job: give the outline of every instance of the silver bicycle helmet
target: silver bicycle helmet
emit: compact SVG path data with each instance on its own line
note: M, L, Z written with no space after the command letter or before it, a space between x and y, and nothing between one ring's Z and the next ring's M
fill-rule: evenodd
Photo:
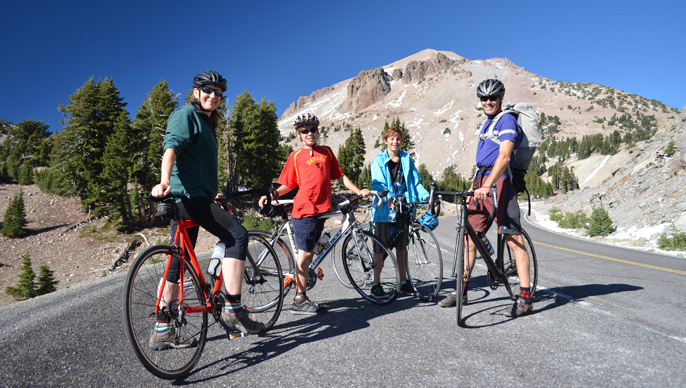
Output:
M203 72L195 76L193 80L193 88L200 88L206 85L214 85L219 87L224 93L227 89L227 81L220 74L215 71L210 71L206 72Z
M504 84L500 80L494 79L486 79L479 84L476 90L477 97L503 96L506 90Z
M297 116L297 117L294 123L294 126L296 129L302 126L308 125L312 125L319 126L319 119L315 115L308 113L301 115Z

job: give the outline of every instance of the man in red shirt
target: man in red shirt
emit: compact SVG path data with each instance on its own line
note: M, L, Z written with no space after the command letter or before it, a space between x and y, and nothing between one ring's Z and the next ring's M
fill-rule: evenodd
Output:
M331 194L331 180L337 180L354 193L366 197L370 192L366 189L360 190L343 173L335 156L330 147L317 145L319 120L316 116L308 113L297 117L294 126L300 138L304 143L302 148L291 153L278 180L281 186L272 193L272 200L286 194L297 187L300 187L294 199L292 218L297 246L299 251L296 268L296 295L291 310L292 314L309 315L325 313L327 308L311 301L306 295L306 287L309 267L313 258L315 245L322 233L324 226L324 219L319 219L320 215L332 211ZM263 196L258 203L262 208L267 201L267 197Z

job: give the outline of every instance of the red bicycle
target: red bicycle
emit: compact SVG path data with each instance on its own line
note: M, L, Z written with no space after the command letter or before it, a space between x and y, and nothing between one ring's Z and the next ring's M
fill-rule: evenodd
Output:
M179 224L169 245L156 245L147 249L136 258L128 272L124 288L123 303L124 323L126 334L138 359L153 374L164 379L177 379L188 375L197 363L204 348L209 327L219 322L226 298L221 271L217 275L210 274L206 280L186 229L198 225L194 222L180 218L174 197L161 198L161 202L169 211L169 216ZM283 275L278 258L269 243L261 236L250 233L243 281L241 300L251 319L262 322L267 330L273 327L281 312L284 296ZM156 320L161 312L169 321L177 342L183 342L185 346L171 346L161 349L152 348L149 344ZM177 267L179 272L178 281L178 296L171 298L164 292L170 270L173 275ZM227 338L231 339L244 336L241 332L231 332L227 329ZM208 317L211 313L215 321L208 325ZM249 192L239 192L230 196L245 195Z

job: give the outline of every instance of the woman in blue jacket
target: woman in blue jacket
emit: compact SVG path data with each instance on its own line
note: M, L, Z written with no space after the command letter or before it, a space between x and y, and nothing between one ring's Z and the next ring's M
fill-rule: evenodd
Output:
M382 203L373 213L373 219L377 236L383 241L390 245L392 227L399 229L401 234L395 245L396 256L401 279L400 292L413 294L414 290L407 280L406 259L406 250L409 226L407 222L408 215L396 213L396 202L403 196L407 202L417 202L426 200L429 196L429 192L422 186L418 172L409 154L400 150L402 142L402 132L397 128L388 128L383 136L386 150L375 158L371 165L372 185L372 190L378 191L389 190L388 194L385 198L381 199ZM385 292L379 282L381 268L376 267L374 277L374 284L371 291L373 296L381 298L385 296ZM383 255L381 247L375 246L375 263L382 262ZM374 198L376 204L380 198Z

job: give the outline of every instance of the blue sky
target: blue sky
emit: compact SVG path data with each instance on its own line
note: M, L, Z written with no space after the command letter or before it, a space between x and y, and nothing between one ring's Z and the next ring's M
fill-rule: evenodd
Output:
M9 1L0 6L0 118L17 123L25 119L42 120L54 131L63 130L59 120L64 118L57 108L92 76L96 81L111 77L125 102L131 119L154 85L165 79L182 102L196 73L210 69L218 70L229 81L229 103L246 89L256 100L274 101L279 116L298 97L357 75L360 71L386 65L427 48L450 51L472 60L504 57L534 73L553 80L601 84L660 101L679 110L686 104L685 79L686 53L685 3L681 1L581 1L567 2L543 1L372 1L178 1L174 0L104 1Z

